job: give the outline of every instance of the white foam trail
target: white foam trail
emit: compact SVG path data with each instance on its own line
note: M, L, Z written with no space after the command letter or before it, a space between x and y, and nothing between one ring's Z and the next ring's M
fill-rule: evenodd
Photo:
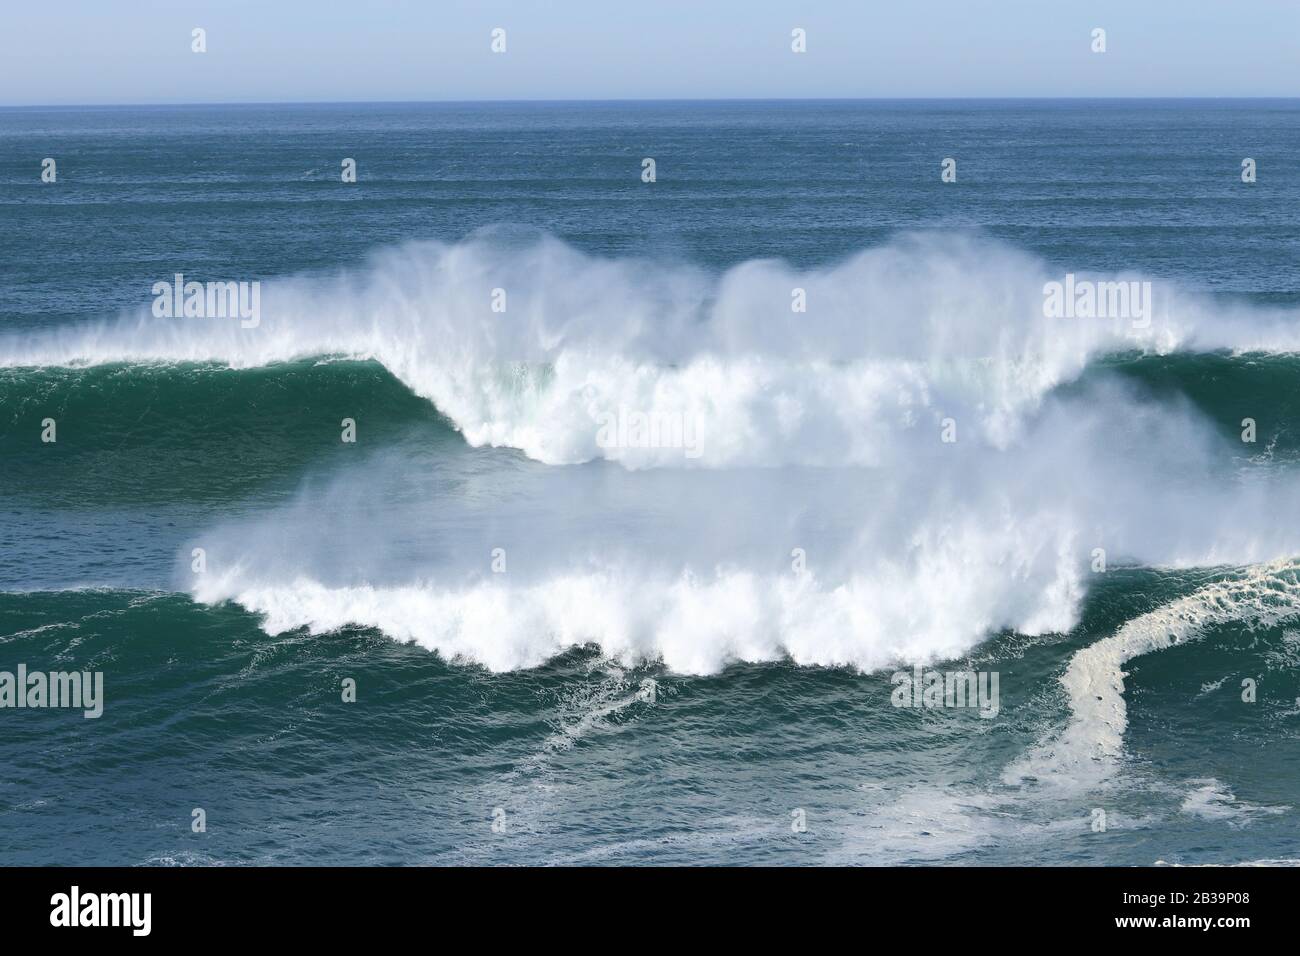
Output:
M589 257L551 238L519 245L490 234L458 244L415 243L379 254L366 269L335 277L274 280L264 283L261 326L250 330L221 319L156 319L144 311L100 324L0 340L0 366L199 361L246 367L323 355L375 358L449 417L472 445L511 446L546 464L574 463L604 457L632 467L888 464L920 433L927 441L947 416L958 421L964 437L1006 447L1052 388L1077 376L1092 357L1112 351L1222 348L1296 351L1300 346L1294 315L1257 309L1235 309L1158 286L1151 326L1137 329L1130 320L1044 318L1043 283L1062 279L1040 261L995 242L973 237L906 237L825 268L799 272L775 260L744 263L717 277L683 265ZM684 441L608 441L600 426L621 413L663 423L687 423L699 442L689 456ZM791 312L791 290L806 290L807 313ZM507 293L505 313L492 312L493 289Z
M1194 788L1186 795L1181 807L1182 813L1214 821L1225 821L1234 826L1246 826L1256 817L1282 814L1289 810L1289 806L1254 804L1238 799L1229 787L1214 778L1200 778L1190 781Z
M1109 779L1122 752L1128 712L1124 698L1124 665L1133 658L1198 640L1217 627L1233 623L1250 629L1273 627L1300 614L1300 566L1288 560L1251 568L1238 576L1217 582L1128 621L1115 634L1076 652L1060 680L1069 697L1070 718L1064 729L1038 746L1004 773L1004 782L1015 784L1030 778L1074 786L1097 786Z
M1184 867L1221 867L1225 866L1236 867L1287 867L1300 866L1300 859L1271 858L1252 861L1232 863L1219 863L1189 864L1174 863L1162 860L1157 860L1151 865L1155 866Z
M831 858L831 863L942 860L990 845L1025 844L1067 838L1086 831L1091 820L1076 801L1081 794L1120 782L1131 786L1131 779L1116 780L1127 722L1123 666L1135 657L1198 640L1221 625L1235 624L1252 630L1273 627L1300 615L1300 564L1284 561L1250 568L1130 620L1115 633L1075 653L1060 681L1069 697L1070 716L1066 726L1045 736L1030 752L1003 770L1001 787L984 790L923 785L871 809L869 826L849 826L845 843ZM1259 818L1284 814L1291 807L1253 804L1237 798L1230 788L1213 777L1190 780L1178 812L1235 827L1246 827ZM1107 822L1111 829L1150 826L1157 818L1133 819L1111 813ZM1229 865L1292 865L1295 861L1263 860ZM1025 790L1027 784L1048 784L1048 789Z

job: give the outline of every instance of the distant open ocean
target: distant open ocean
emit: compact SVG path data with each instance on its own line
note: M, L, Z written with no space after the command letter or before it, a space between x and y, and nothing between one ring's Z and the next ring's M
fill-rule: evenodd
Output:
M0 685L0 864L1232 864L1300 861L1300 100L524 102L520 103L0 109L0 672L102 672L104 712L6 706ZM155 315L155 284L185 281L260 283L257 320ZM969 671L998 681L995 708L898 706L899 680ZM1069 281L1151 290L1134 316L1045 315L1045 286Z

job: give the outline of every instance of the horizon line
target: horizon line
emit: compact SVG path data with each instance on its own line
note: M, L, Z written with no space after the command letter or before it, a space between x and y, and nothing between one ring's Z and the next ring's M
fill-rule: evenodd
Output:
M681 103L909 102L1114 102L1137 101L1173 102L1188 101L1300 101L1300 94L1284 95L1261 95L1125 95L1121 96L1053 95L1034 96L1014 95L986 96L938 96L710 97L647 97L569 98L530 97L526 98L303 100L233 100L79 103L0 103L1 110L105 109L262 106L345 106L566 104Z

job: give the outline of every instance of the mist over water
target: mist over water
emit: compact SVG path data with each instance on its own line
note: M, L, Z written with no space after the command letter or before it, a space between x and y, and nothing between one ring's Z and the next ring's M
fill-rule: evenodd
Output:
M1109 370L1078 381L1098 358L1211 350L1288 353L1295 349L1295 314L1283 309L1214 303L1165 283L1147 320L1044 316L1045 263L986 237L905 238L808 273L771 261L744 263L715 278L688 266L589 257L548 236L506 242L488 234L457 244L424 243L378 253L368 266L329 278L270 281L263 324L252 330L224 318L165 322L135 316L33 338L7 352L10 366L218 362L240 369L328 357L376 361L449 420L468 445L514 448L545 467L512 466L505 494L489 476L478 496L448 493L444 464L413 467L400 449L358 450L356 461L251 520L220 523L185 545L176 584L208 603L231 599L261 615L269 633L366 625L457 659L501 669L536 666L574 646L592 644L628 664L654 659L685 673L714 673L733 660L852 666L863 670L956 657L1003 628L1032 636L1072 629L1097 559L1155 567L1245 565L1300 551L1296 477L1287 471L1239 472L1244 451L1187 402L1154 396ZM601 422L630 409L654 419L688 421L694 443L601 444ZM213 561L204 575L192 575L187 554L201 545ZM513 276L504 313L488 305L503 276ZM791 288L807 292L808 313L791 310Z

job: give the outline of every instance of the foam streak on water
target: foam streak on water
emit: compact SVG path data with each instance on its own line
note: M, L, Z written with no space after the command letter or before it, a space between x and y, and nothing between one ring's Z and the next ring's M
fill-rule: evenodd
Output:
M1029 777L1056 783L1098 785L1113 773L1123 752L1123 740L1128 721L1124 696L1125 665L1134 658L1188 644L1230 624L1252 631L1276 626L1300 616L1300 567L1288 560L1251 568L1127 621L1116 633L1075 653L1060 680L1068 695L1071 714L1066 726L1009 768L1003 776L1007 783L1018 783Z

